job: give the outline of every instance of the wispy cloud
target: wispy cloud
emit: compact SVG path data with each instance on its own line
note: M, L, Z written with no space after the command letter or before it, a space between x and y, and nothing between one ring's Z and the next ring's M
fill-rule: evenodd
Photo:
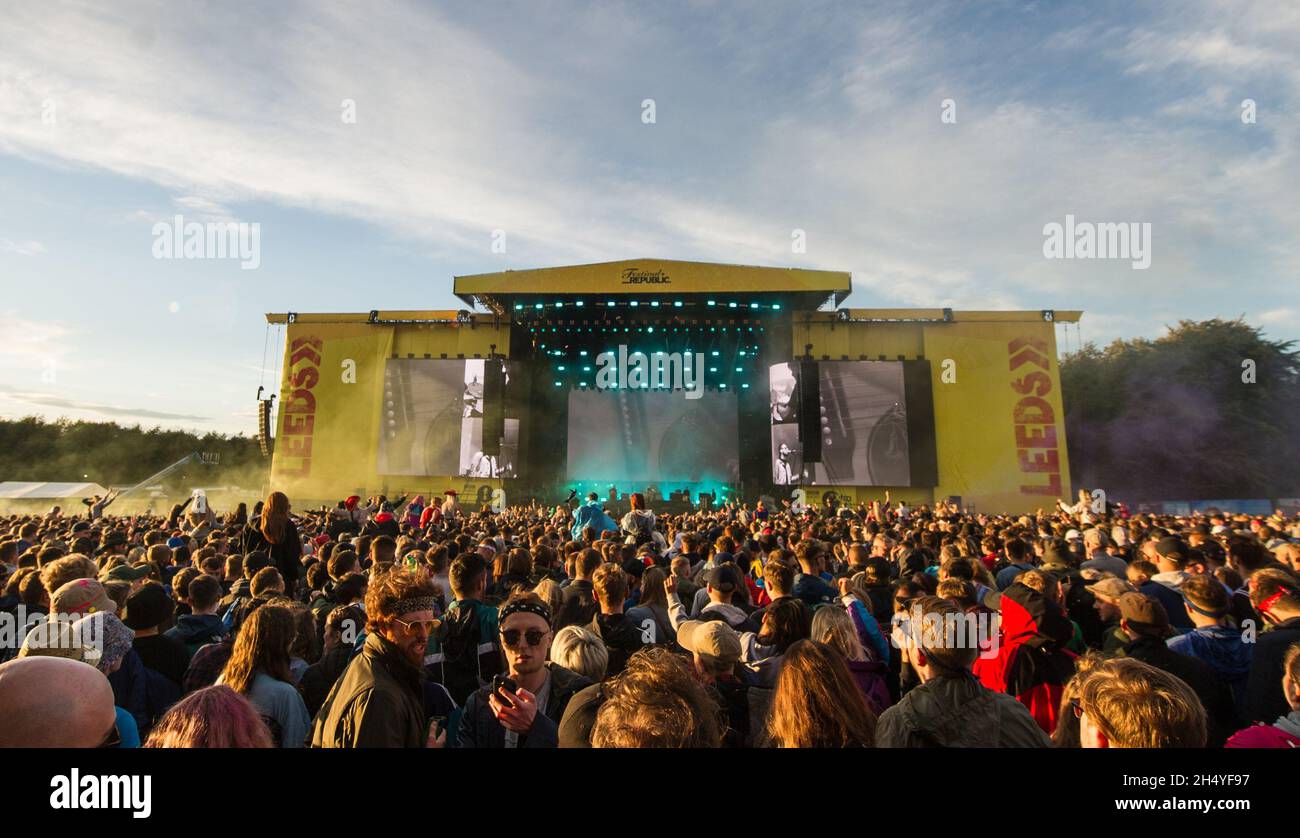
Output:
M10 252L25 256L35 256L44 254L48 251L45 245L38 241L30 241L18 242L8 239L2 239L0 242L0 252Z
M21 391L0 387L0 397L35 406L46 408L81 411L117 418L135 418L161 420L177 422L211 422L209 417L155 410L148 408L137 408L83 401L55 396L44 393Z

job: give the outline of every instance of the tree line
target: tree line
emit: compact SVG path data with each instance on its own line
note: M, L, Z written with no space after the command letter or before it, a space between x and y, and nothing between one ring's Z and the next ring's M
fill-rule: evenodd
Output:
M269 471L269 460L262 457L256 438L210 433L200 435L189 431L123 426L116 423L61 419L49 421L34 416L15 420L0 420L0 481L96 482L104 486L133 485L155 474L194 452L205 456L212 464L193 464L174 473L169 483L210 486L237 484L257 490L258 485L245 485Z
M1138 501L1300 497L1300 355L1292 341L1272 341L1242 319L1217 319L1181 322L1157 339L1116 340L1103 349L1091 343L1061 359L1061 377L1068 450L1074 487L1103 488L1111 498Z

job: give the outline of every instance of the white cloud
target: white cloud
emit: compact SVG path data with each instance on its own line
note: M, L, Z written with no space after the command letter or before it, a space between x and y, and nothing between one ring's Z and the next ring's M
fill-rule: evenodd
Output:
M25 256L33 256L45 254L47 251L46 247L40 242L31 240L23 242L16 242L9 239L4 239L0 241L0 252L10 252Z

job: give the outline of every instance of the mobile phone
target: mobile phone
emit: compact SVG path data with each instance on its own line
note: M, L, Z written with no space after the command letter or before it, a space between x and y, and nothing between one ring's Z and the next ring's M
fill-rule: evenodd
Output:
M435 737L443 734L446 729L448 717L444 716L433 716L430 721Z
M507 676L499 674L493 677L492 686L492 690L493 694L498 694L501 690L505 690L511 697L518 691L518 686L516 682Z

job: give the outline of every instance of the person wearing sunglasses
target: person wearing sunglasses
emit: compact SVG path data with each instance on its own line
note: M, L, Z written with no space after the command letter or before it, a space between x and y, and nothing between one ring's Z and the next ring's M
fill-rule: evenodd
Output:
M507 669L505 675L469 696L459 723L458 747L483 748L553 748L558 746L558 723L575 692L593 684L590 680L547 659L553 637L551 610L539 596L531 592L517 592L500 607L499 632Z
M398 565L376 576L370 583L366 595L367 634L360 654L354 657L317 714L311 740L311 747L442 747L447 735L429 722L425 708L425 691L421 669L429 637L439 624L434 615L435 587L426 574Z

